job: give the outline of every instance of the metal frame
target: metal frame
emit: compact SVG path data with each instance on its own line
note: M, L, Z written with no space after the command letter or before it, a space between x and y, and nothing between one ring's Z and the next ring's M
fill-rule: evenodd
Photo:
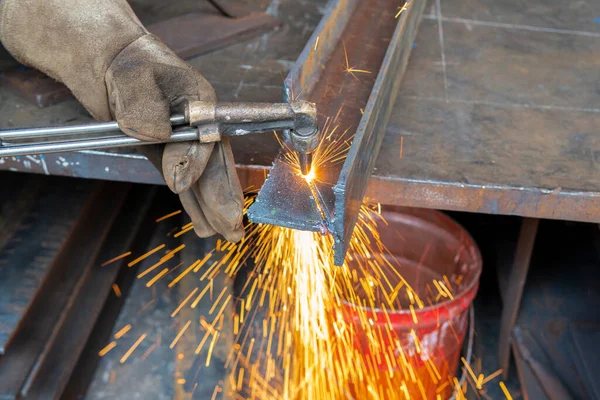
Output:
M512 266L509 274L509 278L505 288L506 292L502 293L503 304L499 335L498 350L498 354L499 364L503 371L503 377L507 380L510 364L510 357L512 333L517 319L530 265L531 258L533 251L538 230L540 220L533 218L524 218L522 223Z

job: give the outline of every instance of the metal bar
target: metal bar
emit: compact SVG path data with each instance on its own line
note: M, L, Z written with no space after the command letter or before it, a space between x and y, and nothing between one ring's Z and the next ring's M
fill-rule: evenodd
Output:
M386 131L388 121L393 108L404 72L407 66L412 47L425 6L426 1L411 1L405 3L408 12L402 13L365 110L352 145L343 167L338 182L334 188L337 214L333 221L335 225L333 231L336 236L334 248L336 265L342 264L363 202L368 182L370 177Z
M215 115L217 121L231 123L247 123L250 119L254 122L262 122L286 120L294 120L296 116L294 111L290 103L281 103L277 104L267 103L254 103L225 102L216 104Z
M10 179L12 174L2 174L3 186L0 202L2 209L0 216L0 262L2 274L0 281L0 356L4 356L10 349L9 344L14 341L21 321L29 309L52 266L52 262L67 241L70 233L94 186L94 182L86 180L66 180L37 176L24 177L19 175L14 175L14 179Z
M11 142L27 139L53 138L58 136L69 135L80 135L96 133L122 133L116 120L111 122L84 124L80 125L56 127L24 128L20 128L0 131L0 142ZM173 126L184 125L186 122L184 115L175 114L171 117L170 121Z
M272 172L265 181L254 204L249 208L248 213L250 220L257 223L264 223L296 229L313 231L317 232L323 229L323 222L317 205L308 186L303 180L298 179L297 174L289 168L280 154L273 164ZM339 48L350 20L359 4L359 0L330 0L327 10L286 79L284 89L284 100L288 101L300 98L307 98L314 90L322 75L327 72L323 67L328 64L332 56ZM319 102L317 106L319 117L323 112Z
M572 397L555 373L532 355L532 350L527 346L540 346L535 343L535 338L526 331L522 331L519 326L515 326L512 331L512 341L514 342L515 356L520 357L531 370L537 381L547 396L551 400L572 400ZM526 387L528 382L524 382Z
M296 63L286 78L284 90L284 99L287 101L298 98L302 93L306 94L312 92L321 75L324 66L340 42L351 16L359 3L359 0L330 0L328 4L326 12L305 46Z
M219 103L199 101L192 101L187 104L184 117L176 116L171 120L187 122L192 128L178 127L167 140L144 141L119 133L119 125L115 122L64 127L41 128L0 131L0 157L30 155L95 149L112 148L161 143L196 141L204 143L219 141L222 136L238 136L269 130L291 130L292 145L301 154L311 153L316 146L319 133L315 105L304 101L284 103ZM32 140L36 138L45 140L41 142L20 142L24 140ZM103 133L108 136L89 137Z
M511 334L517 318L529 268L540 219L533 219L527 218L523 220L513 263L510 273L508 288L503 306L499 336L498 353L499 364L503 371L504 379L507 379L510 363L510 358Z
M199 136L197 129L189 128L184 128L180 131L175 131L168 140L151 142L138 139L124 135L99 139L81 140L58 142L52 142L40 144L36 144L13 146L4 146L0 147L0 157L19 156L42 154L47 154L81 150L114 148L172 142L180 142L198 140Z
M286 82L285 97L316 102L321 126L328 120L330 127L337 124L338 128L332 135L336 141L350 140L355 133L345 164L327 166L318 171L319 179L311 191L307 184L295 191L288 190L296 176L291 170L285 173L278 170L286 166L279 160L275 162L273 170L278 172L269 176L249 212L252 221L315 231L322 230L322 224L315 225L314 207L298 207L299 198L307 198L320 203L318 208L325 210L327 230L334 235L335 263L342 264L366 189L400 83L425 5L423 0L412 1L404 12L395 20L399 5L381 0L366 0L354 5L344 1L335 2L308 44ZM321 45L331 50L325 57L318 49ZM331 26L343 24L343 31ZM330 36L329 43L326 35L331 32L338 33ZM293 213L287 212L291 206L296 208Z

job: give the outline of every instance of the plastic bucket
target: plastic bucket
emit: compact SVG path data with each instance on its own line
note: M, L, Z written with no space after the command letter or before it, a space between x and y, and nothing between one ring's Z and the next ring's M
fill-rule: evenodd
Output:
M477 292L482 266L481 256L478 247L466 230L443 213L431 210L396 207L388 207L381 212L387 224L377 224L381 241L387 248L390 254L379 254L389 261L388 268L393 267L423 300L423 309L409 296L398 296L394 309L371 308L345 302L346 321L356 328L355 347L368 359L373 372L386 378L384 384L398 389L397 398L404 399L408 393L412 399L449 399L456 383L452 378L457 374L463 342L468 328L468 310ZM393 348L396 359L391 363L373 354L373 341L361 336L361 321L365 321L365 314L369 321L376 331L382 348ZM393 286L401 280L396 273L386 273L386 277ZM449 295L440 286L452 286ZM349 261L348 266L352 268L353 261Z

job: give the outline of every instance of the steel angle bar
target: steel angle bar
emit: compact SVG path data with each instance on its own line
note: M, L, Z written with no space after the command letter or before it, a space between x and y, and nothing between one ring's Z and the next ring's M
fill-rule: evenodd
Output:
M296 176L295 172L284 163L281 153L276 159L269 175L265 181L254 203L247 212L251 221L258 223L264 223L302 230L319 231L323 223L316 203L307 184ZM284 100L305 99L313 92L330 58L342 41L345 29L360 0L331 0L323 17L304 48L295 65L286 78L284 88ZM319 122L322 122L321 104L318 104Z
M297 174L288 167L280 154L248 215L252 221L313 231L326 230L334 236L335 264L342 265L365 193L367 184L380 148L385 130L399 87L425 5L425 0L414 0L404 4L381 0L364 0L360 1L332 1L323 19L286 80L285 99L303 99L317 104L319 123L326 139L341 146L345 143L352 143L344 162L321 165L312 191L306 182L299 186Z

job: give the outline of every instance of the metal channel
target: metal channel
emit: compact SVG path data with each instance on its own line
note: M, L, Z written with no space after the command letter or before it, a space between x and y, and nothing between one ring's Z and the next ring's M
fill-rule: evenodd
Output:
M123 302L122 298L111 296L111 287L120 274L129 273L134 280L133 270L125 266L127 261L123 260L108 267L102 267L102 262L118 254L133 250L143 251L155 229L154 219L149 217L149 210L157 207L153 203L157 188L144 185L136 185L131 188L113 224L94 261L87 266L87 271L74 289L62 324L56 328L52 340L47 343L20 391L21 397L29 399L46 399L59 397L63 392L90 337L96 334L95 330L97 326L109 321L98 319L106 306L114 301ZM93 364L97 363L97 356L82 361ZM113 184L105 188L119 189L118 185ZM121 292L126 290L125 285L119 285Z
M76 181L38 176L32 176L26 179L20 175L7 173L0 175L4 185L0 202L2 209L0 216L0 268L2 275L0 282L0 356L0 363L17 335L22 320L37 297L40 289L52 269L53 261L68 241L70 233L94 186L94 182L81 180ZM17 178L11 183L11 175Z
M400 83L407 66L413 42L416 36L426 2L413 0L407 3L407 11L401 15L389 47L362 118L352 145L341 172L339 180L334 189L336 204L335 208L337 212L333 221L334 225L332 230L335 237L334 251L336 266L343 263L365 194L368 182L378 155L392 110L400 87Z
M256 223L264 223L296 229L312 231L320 231L323 222L316 202L307 184L298 178L295 173L285 163L280 155L275 161L270 173L261 188L255 202L248 211L249 219ZM304 48L295 65L285 80L284 91L284 100L305 99L313 92L330 59L342 40L347 26L360 1L358 0L331 0L328 4L326 12ZM322 113L318 105L319 118L322 118Z
M351 140L352 144L345 162L328 166L317 172L318 181L312 191L305 182L299 187L297 175L279 157L249 213L251 221L314 231L326 229L334 236L335 264L342 265L364 196L368 180L379 151L385 130L425 5L425 0L414 0L406 4L406 10L395 19L400 7L385 0L365 0L351 5L344 1L331 2L329 11L313 35L286 81L286 97L311 101L317 104L320 126L327 128L324 137L333 136L337 142ZM344 28L337 27L338 36L327 36L328 29L342 23ZM324 211L322 216L315 209ZM319 46L326 46L320 51Z
M20 398L19 394L30 373L53 340L57 331L63 324L67 315L71 298L79 282L89 269L110 229L130 189L130 185L110 183L100 184L95 182L93 192L86 201L74 224L66 235L66 240L52 261L49 269L10 340L6 345L6 352L0 359L0 398Z

